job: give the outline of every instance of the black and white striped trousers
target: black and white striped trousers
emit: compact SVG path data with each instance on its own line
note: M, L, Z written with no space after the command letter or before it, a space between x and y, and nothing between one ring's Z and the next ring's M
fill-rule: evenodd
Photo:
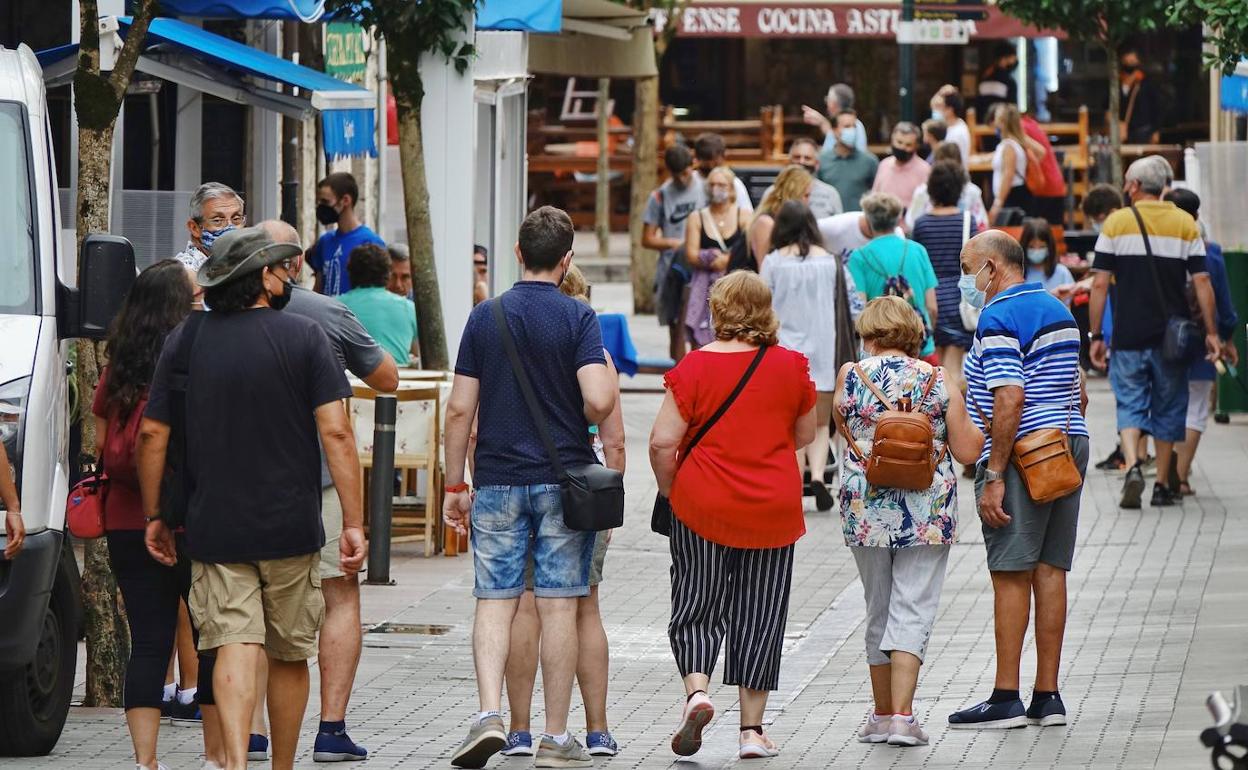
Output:
M668 633L681 677L694 673L712 674L721 646L727 634L724 683L757 690L776 691L790 594L794 545L769 549L746 549L724 546L705 540L673 517L670 540L672 604Z

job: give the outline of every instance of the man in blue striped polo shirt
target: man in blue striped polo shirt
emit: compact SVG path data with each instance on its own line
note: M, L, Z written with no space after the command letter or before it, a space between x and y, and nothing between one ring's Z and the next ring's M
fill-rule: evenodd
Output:
M1066 430L1080 475L1085 473L1089 448L1083 412L1086 402L1079 366L1080 335L1070 311L1038 283L1024 283L1025 261L1021 244L1001 231L988 231L970 240L962 251L960 291L969 304L983 307L973 345L964 365L971 416L987 437L976 471L976 496L995 596L996 686L989 700L949 716L950 728L984 729L1066 724L1066 712L1058 691L1058 673L1066 613L1066 574L1072 566L1081 489L1049 503L1035 503L1010 459L1015 440L1043 427ZM1035 598L1037 670L1031 705L1025 708L1019 693L1021 656L1033 594Z

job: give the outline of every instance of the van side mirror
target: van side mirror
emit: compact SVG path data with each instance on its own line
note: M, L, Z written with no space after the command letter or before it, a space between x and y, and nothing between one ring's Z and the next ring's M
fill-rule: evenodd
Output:
M100 340L107 336L111 323L119 311L136 277L135 257L132 244L124 237L106 234L94 233L86 236L82 244L78 287L74 289L62 286L58 294L58 337Z

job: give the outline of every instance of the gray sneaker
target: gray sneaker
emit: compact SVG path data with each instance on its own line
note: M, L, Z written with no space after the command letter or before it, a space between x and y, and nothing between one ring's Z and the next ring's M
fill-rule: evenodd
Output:
M536 751L534 767L541 768L591 767L593 763L591 756L574 736L567 743L562 745L544 734Z
M461 768L483 768L490 758L505 747L507 733L501 716L489 716L482 720L475 721L470 728L467 736L451 758L451 765Z

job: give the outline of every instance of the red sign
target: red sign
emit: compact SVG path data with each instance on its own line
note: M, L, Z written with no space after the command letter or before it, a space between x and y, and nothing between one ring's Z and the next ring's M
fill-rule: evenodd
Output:
M679 13L677 34L682 37L845 38L879 39L895 37L901 14L901 4L881 5L854 5L839 3L807 4L781 3L698 3L687 6ZM1038 30L1002 13L993 5L987 6L988 18L983 21L966 21L971 39L991 39L1015 37L1066 36L1059 32ZM655 23L660 27L669 21L663 12L651 12L656 14Z

